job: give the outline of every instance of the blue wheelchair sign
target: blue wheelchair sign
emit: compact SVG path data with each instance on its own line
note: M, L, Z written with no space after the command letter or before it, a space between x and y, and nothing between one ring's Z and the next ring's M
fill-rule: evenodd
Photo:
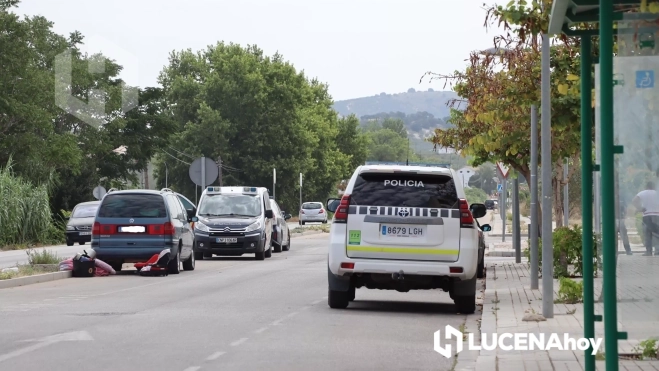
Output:
M652 70L639 70L641 71L636 71L636 87L639 88L653 88L654 86L654 71Z

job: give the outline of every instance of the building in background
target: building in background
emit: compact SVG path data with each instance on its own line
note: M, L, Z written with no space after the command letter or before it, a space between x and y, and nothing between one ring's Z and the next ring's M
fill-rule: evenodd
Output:
M459 176L462 181L463 187L468 187L469 182L470 178L474 175L476 171L473 167L468 166L460 168L457 172Z

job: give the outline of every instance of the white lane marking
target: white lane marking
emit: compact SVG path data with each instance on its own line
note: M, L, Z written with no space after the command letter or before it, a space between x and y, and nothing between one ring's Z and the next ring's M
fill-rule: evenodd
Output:
M286 317L292 317L296 315L297 314L299 313L297 312L293 312L291 313Z
M255 333L259 334L267 330L267 327L264 327L260 329L255 331Z
M322 300L317 300L313 302L312 301L312 305L316 305L320 303Z
M271 324L274 326L277 326L282 323L284 319L280 319L275 321Z
M185 371L196 371L200 369L202 367L198 366L192 366L194 367L189 367L184 370Z
M243 338L241 339L236 341L232 343L231 342L231 346L237 346L243 343L249 339L247 338Z
M211 361L216 359L225 354L225 352L216 352L207 358L208 361Z
M302 307L301 310L307 310L311 307L308 306L304 306L306 307Z

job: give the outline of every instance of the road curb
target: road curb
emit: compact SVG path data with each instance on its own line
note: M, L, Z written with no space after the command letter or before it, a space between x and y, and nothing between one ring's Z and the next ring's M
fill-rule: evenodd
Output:
M72 271L62 271L58 272L48 273L24 277L15 278L4 280L0 280L0 289L3 289L16 287L34 284L53 281L72 277Z
M323 234L326 233L326 232L314 230L310 231L306 231L301 233L296 233L295 235L291 235L291 238L301 237L309 235L319 234ZM327 233L328 235L330 234L328 233Z

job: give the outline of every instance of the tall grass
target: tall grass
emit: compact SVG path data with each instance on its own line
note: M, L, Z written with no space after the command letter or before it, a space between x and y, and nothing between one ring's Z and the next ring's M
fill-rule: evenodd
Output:
M49 238L52 222L52 217L49 202L49 193L48 185L35 185L13 174L11 160L4 168L0 168L0 246L15 245L44 241Z

